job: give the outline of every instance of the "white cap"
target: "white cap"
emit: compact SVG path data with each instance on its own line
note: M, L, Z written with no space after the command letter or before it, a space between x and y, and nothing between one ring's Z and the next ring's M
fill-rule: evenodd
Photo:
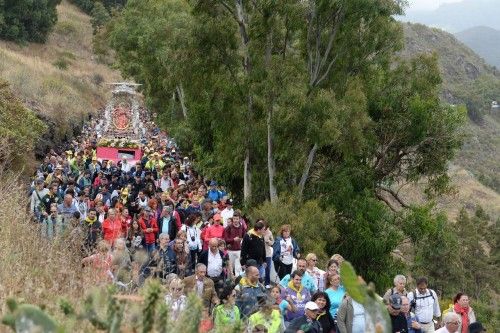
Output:
M314 302L310 301L306 303L305 308L306 309L313 311L318 310L319 310L319 308L317 304Z

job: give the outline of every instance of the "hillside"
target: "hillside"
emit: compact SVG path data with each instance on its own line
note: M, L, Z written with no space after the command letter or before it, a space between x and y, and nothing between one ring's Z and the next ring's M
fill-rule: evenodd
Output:
M81 126L83 120L89 112L93 112L104 104L108 90L104 83L121 79L120 75L107 66L96 62L92 53L92 29L89 17L64 0L58 7L58 21L46 44L33 44L21 45L10 42L0 41L0 77L9 82L13 91L50 126L39 147L43 149L72 136Z
M409 57L415 54L435 52L439 55L439 60L443 81L443 94L447 101L451 103L458 103L462 101L457 100L457 86L473 84L479 77L484 76L500 79L500 73L487 63L472 50L460 42L451 34L436 28L430 28L421 24L413 24L407 23L403 25L405 37L405 48L402 56Z
M500 69L500 31L486 26L478 26L456 33L455 34L456 38L476 52L480 56L486 60L490 64Z
M496 29L500 29L500 22L496 14L498 9L498 0L465 0L457 2L443 4L435 10L409 11L401 20L424 24L429 26L441 28L452 33L465 30L476 26L483 25L492 27Z
M481 205L495 217L500 217L500 140L500 116L497 111L484 110L485 115L480 125L470 121L464 130L466 137L465 143L450 169L450 174L458 192L451 196L440 198L437 205L446 210L450 216L455 216L462 206L466 206L472 211L477 205ZM457 40L453 35L438 29L429 27L419 24L404 24L406 47L402 54L405 58L420 53L436 52L438 56L443 80L442 97L448 102L454 104L464 103L464 98L472 91L478 91L475 97L482 99L483 105L488 105L495 95L500 97L500 90L489 89L493 91L487 93L477 87L485 86L495 88L500 86L500 77L498 72L470 49ZM418 191L409 191L409 200L422 200L421 196Z

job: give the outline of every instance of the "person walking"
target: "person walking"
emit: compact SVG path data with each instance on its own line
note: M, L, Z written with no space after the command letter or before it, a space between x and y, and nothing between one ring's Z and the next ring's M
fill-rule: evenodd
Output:
M435 331L434 326L434 318L439 318L441 314L438 298L436 292L433 290L428 288L428 281L426 277L417 278L417 288L413 291L408 293L408 298L410 302L410 306L418 318L423 333L431 333Z
M241 247L241 257L240 261L241 265L245 265L249 259L253 259L257 262L259 271L259 275L263 278L265 274L265 263L266 257L264 237L263 238L264 230L264 222L261 220L257 220L255 224L253 229L250 230L244 235Z
M477 322L474 311L471 306L470 308L468 295L462 293L458 293L453 299L453 312L459 315L460 333L468 333L468 328L471 323Z
M293 263L294 258L298 259L300 256L300 249L297 242L291 236L291 226L287 224L282 226L280 232L280 236L276 237L273 247L273 260L275 268L280 280L286 275L291 273L292 269Z
M247 230L241 223L239 215L235 215L229 220L233 221L224 229L223 238L226 243L228 251L228 255L231 267L234 269L234 276L239 276L241 273L241 265L240 261L241 257L241 247L242 241L245 235Z

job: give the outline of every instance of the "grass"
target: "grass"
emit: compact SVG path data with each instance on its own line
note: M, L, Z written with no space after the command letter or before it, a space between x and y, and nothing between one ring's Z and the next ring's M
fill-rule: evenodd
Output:
M33 44L21 45L9 42L0 41L0 76L10 83L13 90L19 97L33 107L37 113L62 125L59 129L49 129L49 131L59 130L63 133L56 133L61 139L71 127L67 125L72 122L81 122L89 112L94 112L104 105L109 96L109 90L102 86L102 82L112 82L120 79L120 75L107 66L97 62L92 52L92 29L89 17L64 0L58 7L58 21L46 44Z

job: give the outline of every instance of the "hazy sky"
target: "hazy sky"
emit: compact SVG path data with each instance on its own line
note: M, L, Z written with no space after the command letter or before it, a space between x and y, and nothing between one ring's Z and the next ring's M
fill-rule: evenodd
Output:
M430 10L438 8L441 4L446 3L459 2L463 0L409 0L409 6L408 10Z

